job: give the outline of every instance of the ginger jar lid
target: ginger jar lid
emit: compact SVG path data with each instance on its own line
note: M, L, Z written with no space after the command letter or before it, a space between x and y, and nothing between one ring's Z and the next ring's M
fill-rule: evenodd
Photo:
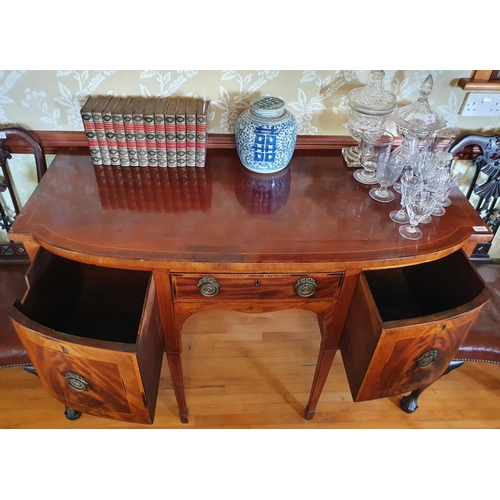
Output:
M250 108L251 112L258 116L263 117L279 117L283 115L285 111L284 109L285 103L283 99L275 97L269 96L263 96L258 98L253 99L250 103Z

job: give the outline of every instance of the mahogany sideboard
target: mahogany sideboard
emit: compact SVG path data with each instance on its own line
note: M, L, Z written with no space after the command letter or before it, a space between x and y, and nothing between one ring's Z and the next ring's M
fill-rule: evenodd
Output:
M354 401L384 397L428 386L444 372L489 293L467 258L477 242L490 240L492 234L456 187L446 214L423 226L424 237L416 242L402 238L387 214L399 205L399 199L384 205L368 197L369 187L354 181L338 150L296 151L287 169L268 176L247 171L241 164L234 149L209 149L206 168L93 167L86 147L61 150L14 223L10 233L11 240L23 242L31 261L26 295L12 307L11 318L45 389L69 408L99 416L133 422L153 423L162 359L166 353L181 422L189 422L181 366L182 324L191 314L208 309L227 309L253 313L300 307L317 313L321 335L316 369L304 418L312 419L335 354L340 348Z

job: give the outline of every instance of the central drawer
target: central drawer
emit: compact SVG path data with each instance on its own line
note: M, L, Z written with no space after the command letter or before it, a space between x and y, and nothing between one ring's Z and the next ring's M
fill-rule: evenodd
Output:
M171 276L174 301L183 302L206 300L261 300L265 301L274 300L286 301L307 300L337 300L343 275L342 273L326 273L305 275L299 274L212 274L208 275L196 274L173 274Z

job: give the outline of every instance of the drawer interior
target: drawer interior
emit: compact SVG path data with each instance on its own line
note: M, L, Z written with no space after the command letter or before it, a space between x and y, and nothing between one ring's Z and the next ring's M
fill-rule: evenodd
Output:
M364 272L382 321L400 320L435 314L456 308L468 303L480 294L484 288L484 284L464 254L460 251L432 262L399 268Z
M41 248L33 267L33 271L29 277L30 289L20 310L26 316L38 323L55 330L77 336L102 340L135 344L151 272L147 271L134 271L108 268L80 263L56 256Z

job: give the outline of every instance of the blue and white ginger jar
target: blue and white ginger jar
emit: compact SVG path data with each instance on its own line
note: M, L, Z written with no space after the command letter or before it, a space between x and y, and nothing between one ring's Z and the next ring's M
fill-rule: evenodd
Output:
M244 111L238 118L236 125L236 146L239 157L243 165L250 170L259 173L273 173L285 168L291 160L295 147L297 135L297 127L295 118L285 107L285 103L281 98L265 96L254 99L250 102L250 108Z

